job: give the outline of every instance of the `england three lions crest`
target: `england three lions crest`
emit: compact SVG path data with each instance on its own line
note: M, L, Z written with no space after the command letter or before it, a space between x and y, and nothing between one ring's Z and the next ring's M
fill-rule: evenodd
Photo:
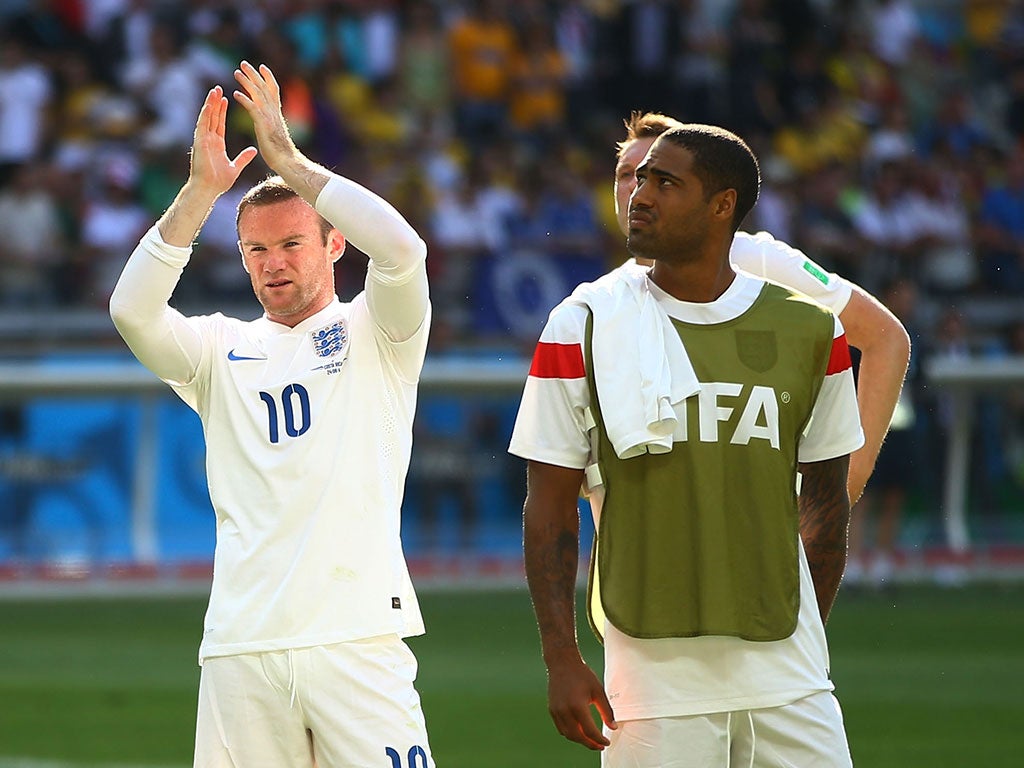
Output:
M339 320L329 325L310 332L315 352L319 358L328 358L335 357L345 349L348 342L348 336L344 321Z

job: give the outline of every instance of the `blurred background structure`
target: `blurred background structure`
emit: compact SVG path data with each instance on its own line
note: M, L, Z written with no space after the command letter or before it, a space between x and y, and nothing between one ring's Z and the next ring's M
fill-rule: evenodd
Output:
M850 579L961 578L977 573L1024 575L1024 3L1017 0L482 0L475 2L375 0L3 0L0 20L0 591L37 579L208 578L214 537L198 418L135 364L111 326L105 305L118 273L142 232L162 213L185 178L195 116L207 87L233 88L232 70L242 58L271 65L281 82L289 125L306 154L390 199L427 240L435 317L405 508L404 536L413 566L422 574L475 579L482 573L518 577L523 467L505 451L531 349L550 308L578 282L594 278L627 257L614 220L611 187L615 148L630 110L659 110L688 121L720 123L744 136L761 157L763 194L743 229L768 231L881 297L911 330L916 348L906 393L881 470L860 508ZM214 210L172 303L187 313L259 313L234 245L234 196L227 194ZM366 258L351 248L336 269L341 299L361 291ZM229 112L229 152L253 143L243 111ZM236 192L267 170L256 160Z

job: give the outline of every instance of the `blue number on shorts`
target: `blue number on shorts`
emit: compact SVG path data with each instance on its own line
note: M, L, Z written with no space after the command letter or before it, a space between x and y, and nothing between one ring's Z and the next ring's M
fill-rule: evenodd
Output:
M310 425L310 402L308 392L301 384L294 383L287 386L281 392L281 404L284 416L285 433L290 437L298 437L305 433ZM269 439L272 444L278 443L280 439L277 402L273 395L267 392L261 391L259 397L267 407L268 413L268 425ZM298 410L300 418L298 425L296 423L296 410L294 400L298 397Z
M426 754L424 749L420 745L415 745L408 751L408 768L428 768L428 763ZM391 761L392 768L403 768L400 753L391 747L385 747L385 753Z

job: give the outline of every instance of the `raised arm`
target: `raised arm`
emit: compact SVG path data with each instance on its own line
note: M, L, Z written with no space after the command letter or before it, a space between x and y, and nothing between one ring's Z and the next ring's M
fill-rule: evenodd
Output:
M318 196L332 177L332 173L303 155L294 144L283 115L280 88L271 70L264 64L257 68L243 60L233 74L242 89L234 91L233 97L247 112L252 119L260 154L266 164L309 204L315 207Z
M578 495L584 472L530 460L527 477L528 485L524 513L524 547L526 574L539 628L544 662L548 673L549 712L559 732L568 739L594 750L602 749L610 743L594 722L590 707L594 704L606 726L614 727L613 713L602 684L581 656L576 635L575 600L578 563L579 529Z
M369 190L318 165L302 154L291 139L282 111L280 88L272 72L266 65L255 66L243 60L234 75L242 90L234 91L234 98L252 117L260 153L267 165L370 259L367 287L369 309L378 325L395 341L404 341L420 328L426 316L428 304L425 243L393 206Z
M800 533L815 589L819 611L823 622L827 620L839 588L846 565L850 503L846 490L849 455L828 460L800 464L799 468L802 478L799 498L800 518Z
M198 117L191 155L189 177L171 205L158 222L158 228L165 243L175 247L190 247L199 233L217 199L232 187L245 167L256 157L258 151L253 147L244 148L233 160L227 156L225 140L226 117L228 102L220 86L215 86L208 93Z
M115 326L140 362L163 379L179 383L190 381L199 363L202 351L199 336L182 316L167 304L189 259L192 245L216 200L234 184L242 170L256 155L256 148L246 148L233 159L228 157L224 140L227 102L219 85L209 91L198 116L191 156L189 177L169 208L142 240L129 259L110 298L110 312Z
M899 398L909 362L910 352L910 338L901 322L880 302L858 286L852 285L852 292L848 303L839 316L846 331L848 343L861 351L857 392L858 406L865 438L865 444L850 456L847 489L851 505L859 499L872 472Z

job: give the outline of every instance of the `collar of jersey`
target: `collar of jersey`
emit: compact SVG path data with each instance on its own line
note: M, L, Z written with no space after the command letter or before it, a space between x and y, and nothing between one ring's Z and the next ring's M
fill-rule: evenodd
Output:
M688 323L705 325L727 322L738 317L748 310L760 294L764 281L738 272L733 281L723 294L716 301L705 303L686 302L674 298L654 283L648 275L647 282L652 294L670 317Z
M262 319L267 327L273 331L283 334L293 332L302 333L309 329L314 329L325 323L328 319L336 315L342 304L336 295L331 302L321 310L293 327L288 326L271 320L264 314Z

